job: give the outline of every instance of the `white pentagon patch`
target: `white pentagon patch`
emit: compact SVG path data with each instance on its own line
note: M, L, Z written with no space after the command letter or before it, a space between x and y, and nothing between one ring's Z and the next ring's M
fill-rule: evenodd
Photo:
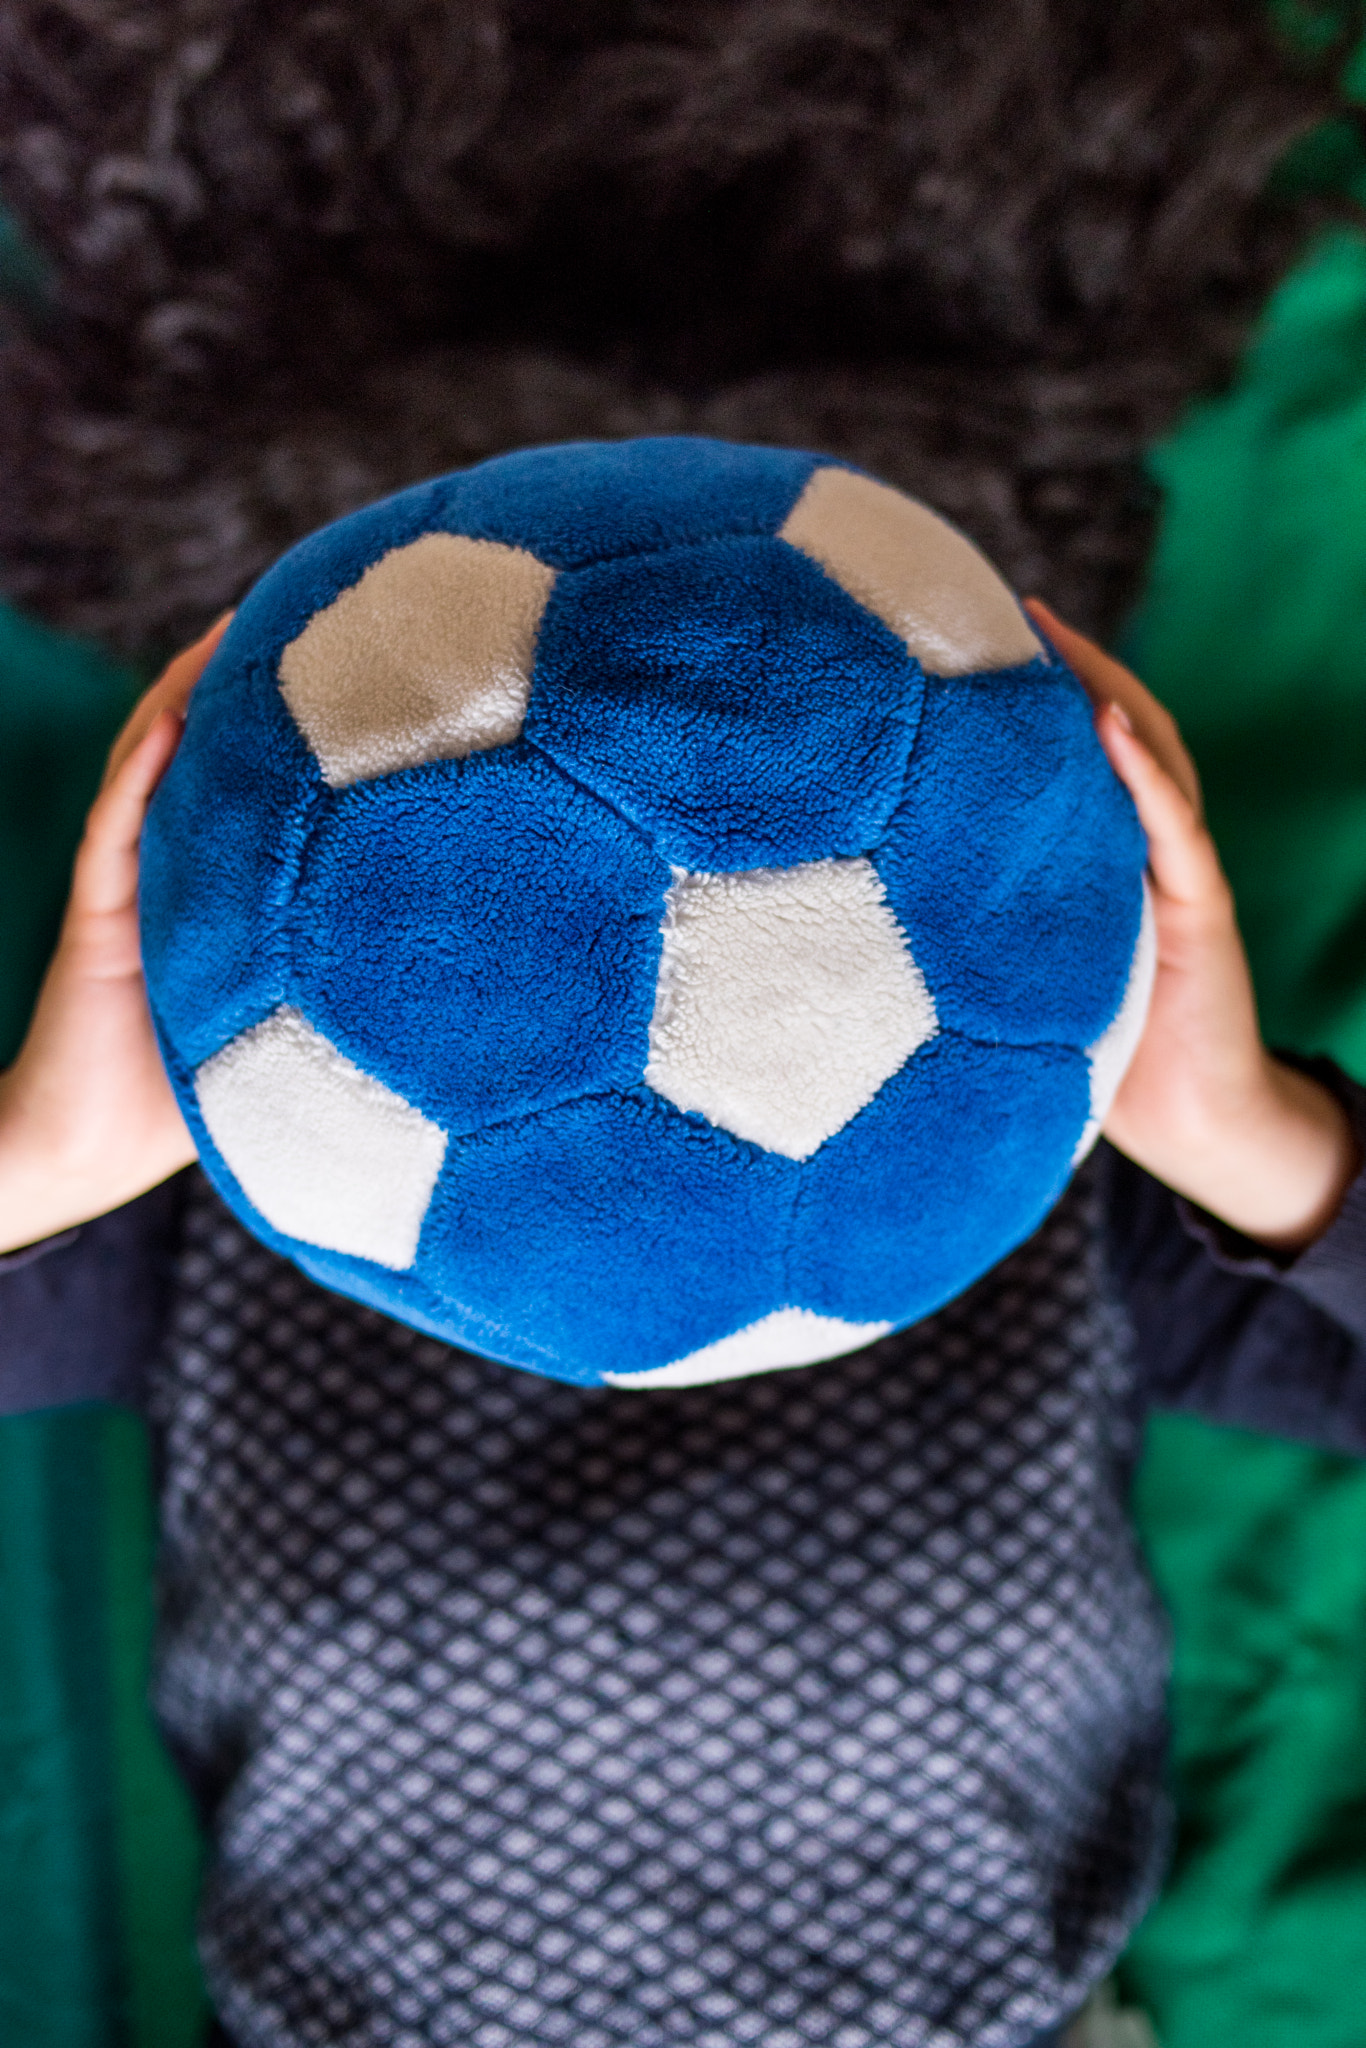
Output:
M603 1373L605 1382L622 1387L682 1388L811 1364L858 1349L891 1332L891 1322L856 1324L801 1308L784 1308L733 1334L665 1366L632 1373Z
M354 1255L400 1271L412 1266L424 1217L445 1154L447 1135L406 1101L351 1062L295 1009L284 1005L199 1066L195 1078L196 1095L209 1133L249 1199L276 1230L319 1248Z
M311 621L284 650L279 665L282 693L329 786L339 787L434 759L459 758L509 742L520 732L526 712L536 636L556 572L522 549L445 533L430 533L385 555Z
M1148 881L1144 876L1141 921L1125 993L1115 1018L1087 1052L1090 1071L1090 1113L1073 1157L1074 1167L1090 1152L1139 1043L1146 1023L1157 967L1155 920Z
M721 874L677 872L666 899L663 945L644 1079L660 1096L767 1150L803 1160L845 1125L938 1027L935 1006L870 861L860 858Z
M897 634L927 673L945 676L990 670L1027 662L1042 654L1042 646L1006 584L971 542L928 508L881 483L839 468L825 466L814 473L777 536L812 558L856 600Z

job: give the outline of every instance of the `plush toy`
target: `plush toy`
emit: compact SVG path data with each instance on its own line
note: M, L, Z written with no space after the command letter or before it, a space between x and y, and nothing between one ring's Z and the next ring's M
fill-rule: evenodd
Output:
M681 438L532 449L409 489L297 545L251 592L195 693L182 747L154 803L144 848L143 931L149 988L166 1061L208 1174L246 1224L325 1284L490 1356L571 1381L681 1386L831 1356L927 1313L960 1291L1035 1227L1089 1144L1142 1026L1154 964L1139 825L1094 736L1086 698L975 547L928 509L849 466L808 453Z

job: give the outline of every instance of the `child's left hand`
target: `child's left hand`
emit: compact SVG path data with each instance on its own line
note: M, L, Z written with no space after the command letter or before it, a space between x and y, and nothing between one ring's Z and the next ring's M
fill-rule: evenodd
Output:
M1170 715L1128 670L1031 598L1026 610L1082 681L1096 706L1096 729L1114 769L1129 790L1148 838L1149 873L1156 919L1158 962L1151 1007L1143 1038L1104 1124L1105 1137L1147 1171L1240 1231L1279 1251L1292 1251L1311 1241L1330 1221L1361 1161L1344 1108L1319 1083L1273 1059L1261 1041L1252 987L1229 886L1204 820L1197 773Z
M137 903L139 840L150 797L176 750L188 696L227 626L226 618L176 658L136 707L116 741L75 861L71 891L59 939L23 1046L12 1067L0 1075L0 1254L91 1219L138 1196L195 1158L195 1148L161 1063L142 975Z

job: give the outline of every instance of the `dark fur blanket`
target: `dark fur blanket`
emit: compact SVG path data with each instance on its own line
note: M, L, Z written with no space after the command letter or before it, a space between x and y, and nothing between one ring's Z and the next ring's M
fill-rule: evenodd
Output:
M1315 65L1279 49L1248 0L321 0L3 0L0 13L0 192L50 264L48 303L14 323L0 357L0 580L21 603L126 650L156 650L198 629L301 531L408 480L532 440L684 430L801 444L847 455L947 509L1016 577L1085 623L1106 627L1132 594L1151 522L1138 456L1189 396L1225 375L1251 316L1304 231L1307 207L1264 197L1268 172L1289 143L1333 106L1331 50Z

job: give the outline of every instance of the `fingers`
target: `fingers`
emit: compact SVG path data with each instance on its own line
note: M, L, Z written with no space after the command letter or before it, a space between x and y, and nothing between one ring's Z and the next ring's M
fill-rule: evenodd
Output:
M1144 742L1134 733L1125 708L1113 703L1105 706L1097 716L1097 731L1111 764L1131 795L1148 840L1148 863L1159 894L1192 910L1216 910L1222 917L1231 900L1212 838L1188 796Z
M151 798L177 747L190 694L226 630L230 613L173 660L134 710L111 751L100 792L90 812L75 863L71 890L56 967L101 981L138 972L139 958L136 913L139 841Z
M1069 626L1037 598L1027 598L1023 607L1082 682L1097 709L1109 703L1118 703L1128 715L1132 728L1191 803L1198 818L1204 814L1198 775L1172 716L1132 672L1084 635Z
M106 782L89 815L74 870L70 906L72 919L105 917L133 910L136 901L139 839L152 794L174 755L184 723L178 712L164 709Z
M232 612L224 614L201 638L174 658L157 681L141 698L114 742L105 771L103 786L107 787L163 711L184 712L195 684L214 653L232 618Z
M1097 706L1096 728L1111 764L1131 795L1148 839L1149 866L1158 894L1199 918L1232 922L1232 898L1212 839L1205 828L1198 776L1173 719L1131 671L1060 619L1040 600L1026 599L1025 609L1080 678Z

